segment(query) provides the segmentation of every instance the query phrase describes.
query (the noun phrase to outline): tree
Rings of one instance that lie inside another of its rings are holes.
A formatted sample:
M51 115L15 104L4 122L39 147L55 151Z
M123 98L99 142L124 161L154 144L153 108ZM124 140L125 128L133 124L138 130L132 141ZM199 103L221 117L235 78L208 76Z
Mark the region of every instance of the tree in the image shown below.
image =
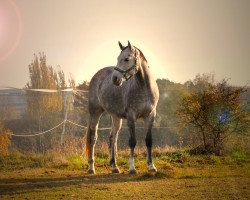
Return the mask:
M34 55L34 59L29 66L30 81L27 83L26 88L31 89L62 89L66 88L65 78L62 69L57 72L54 70L52 66L48 66L46 61L46 57L43 53L38 55L40 56ZM28 91L27 94L28 110L29 114L33 117L43 117L47 113L51 111L58 111L62 110L62 97L57 94L53 93L37 93L32 91Z
M32 91L27 91L27 116L30 120L29 124L30 128L41 131L46 130L52 127L56 124L62 121L65 114L66 107L66 103L67 96L66 92L60 92L60 89L64 89L67 88L67 84L65 80L65 76L63 71L59 67L59 70L55 70L53 67L48 65L46 57L44 53L39 53L40 56L34 55L34 59L29 66L29 77L30 79L26 86L27 89L46 89L59 90L59 93L43 93ZM53 140L51 137L54 136L49 136L43 139L45 141L42 145L42 135L37 143L39 143L38 148L39 151L44 150L44 145L50 147ZM75 83L72 77L70 81L71 86Z
M198 140L202 139L203 148L207 151L211 151L217 155L220 155L227 138L233 134L246 134L249 128L249 113L244 107L241 102L241 97L245 90L241 87L231 87L224 78L221 82L215 83L213 75L197 75L192 84L188 83L186 85L190 91L183 97L177 113L182 121L183 122L194 130L194 134Z

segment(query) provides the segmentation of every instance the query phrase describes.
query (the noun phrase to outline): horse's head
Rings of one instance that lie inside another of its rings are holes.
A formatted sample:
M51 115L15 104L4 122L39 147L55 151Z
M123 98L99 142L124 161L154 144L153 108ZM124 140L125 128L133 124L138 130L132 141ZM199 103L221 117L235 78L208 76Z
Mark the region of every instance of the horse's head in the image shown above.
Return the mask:
M141 64L140 61L140 55L139 57L140 52L138 49L131 45L129 41L128 40L128 45L127 47L123 46L119 41L119 45L121 50L120 56L119 54L117 61L118 60L116 67L114 69L112 76L112 81L115 85L120 86L121 86L123 82L128 80L137 73Z

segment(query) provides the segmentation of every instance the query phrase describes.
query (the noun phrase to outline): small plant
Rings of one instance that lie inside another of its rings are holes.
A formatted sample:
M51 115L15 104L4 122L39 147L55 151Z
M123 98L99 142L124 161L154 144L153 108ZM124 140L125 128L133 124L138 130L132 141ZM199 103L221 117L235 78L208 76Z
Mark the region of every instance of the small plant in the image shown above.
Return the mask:
M193 175L186 175L180 178L187 179L194 179L196 177Z
M169 155L168 155L170 159L170 161L179 163L183 163L188 159L189 155L189 154L183 151L177 151L169 153Z
M208 146L207 146L205 149L203 145L202 145L195 147L188 150L186 151L191 155L205 155L212 154L212 148Z
M234 151L232 154L232 158L238 163L246 162L247 160L247 156L245 152L237 150L238 151Z
M221 164L221 160L219 156L211 155L210 158L209 164L210 162L210 164L219 165Z
M160 179L169 177L169 176L166 172L162 171L157 172L153 173L147 172L143 173L142 175L137 178L137 180L141 180L154 179Z
M83 169L87 167L87 163L85 159L81 156L77 155L73 156L72 156L67 159L68 161L68 167L71 169Z

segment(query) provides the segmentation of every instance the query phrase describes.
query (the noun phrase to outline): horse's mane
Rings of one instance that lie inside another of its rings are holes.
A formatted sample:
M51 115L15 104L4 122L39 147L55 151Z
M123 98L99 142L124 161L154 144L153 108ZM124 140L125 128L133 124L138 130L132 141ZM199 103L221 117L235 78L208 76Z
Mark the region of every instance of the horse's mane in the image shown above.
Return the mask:
M135 47L140 53L141 56L143 60L145 60L147 63L147 60L142 52L139 48ZM125 47L122 51L128 48L128 47L129 46Z
M147 63L147 60L142 52L139 48L135 47L138 51L139 50L141 56Z

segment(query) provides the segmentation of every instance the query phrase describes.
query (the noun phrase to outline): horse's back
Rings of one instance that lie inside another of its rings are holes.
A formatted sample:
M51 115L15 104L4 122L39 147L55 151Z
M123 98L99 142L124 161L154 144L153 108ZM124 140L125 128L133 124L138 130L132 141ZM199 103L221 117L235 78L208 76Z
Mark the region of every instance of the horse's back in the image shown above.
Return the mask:
M89 89L89 110L90 114L96 114L94 113L103 111L103 109L101 105L100 104L98 96L98 91L100 87L105 79L111 79L111 77L113 70L114 67L107 67L100 69L92 78L90 82Z

